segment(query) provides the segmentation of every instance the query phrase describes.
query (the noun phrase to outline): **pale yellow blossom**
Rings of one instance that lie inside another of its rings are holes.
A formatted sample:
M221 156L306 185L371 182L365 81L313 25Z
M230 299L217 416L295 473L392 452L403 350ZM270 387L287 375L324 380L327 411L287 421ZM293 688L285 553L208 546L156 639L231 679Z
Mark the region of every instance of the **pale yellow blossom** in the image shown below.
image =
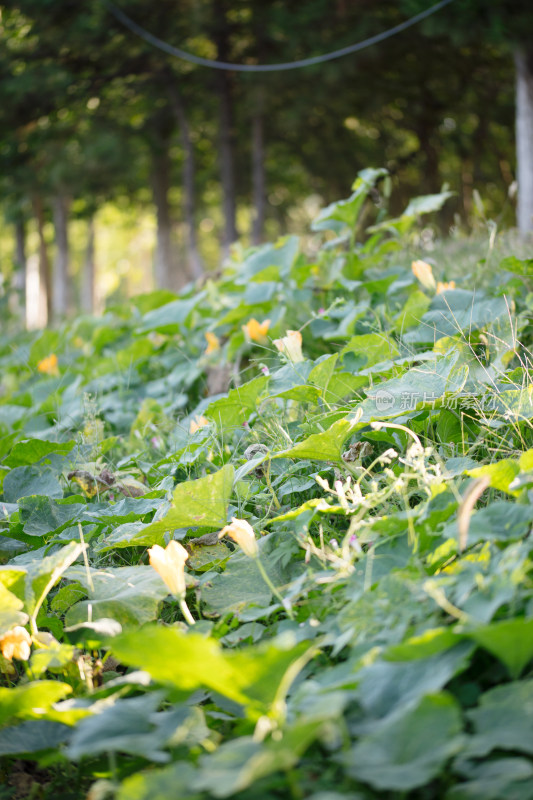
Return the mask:
M247 338L247 339L260 343L265 343L267 340L267 333L270 326L270 319L266 319L260 324L255 318L251 318L242 328Z
M163 580L171 593L178 598L184 598L186 591L185 571L184 567L189 555L183 546L175 540L171 540L165 549L157 544L148 549L150 563Z
M286 336L279 339L274 340L274 344L280 352L288 358L291 362L296 363L301 362L305 360L302 351L302 334L298 331L288 330Z
M254 531L250 524L245 520L239 519L234 517L231 524L224 527L219 534L219 539L227 535L240 546L244 553L251 558L257 558L259 553L258 547Z
M55 376L59 375L58 364L58 360L56 354L52 354L38 362L37 367L38 371L42 373Z
M16 626L0 638L0 650L3 656L10 661L14 658L25 661L29 659L31 650L31 637L25 628L20 626Z
M427 290L435 290L436 284L433 274L431 265L421 260L417 260L412 262L411 268L414 275Z
M204 353L207 355L220 349L220 341L218 337L212 332L209 331L205 333L205 337L207 341L207 347Z
M209 425L209 420L203 416L197 416L190 422L189 433L193 434L200 429Z
M443 292L451 289L455 289L456 287L455 281L451 280L453 281L445 282L437 282L436 293L439 294Z

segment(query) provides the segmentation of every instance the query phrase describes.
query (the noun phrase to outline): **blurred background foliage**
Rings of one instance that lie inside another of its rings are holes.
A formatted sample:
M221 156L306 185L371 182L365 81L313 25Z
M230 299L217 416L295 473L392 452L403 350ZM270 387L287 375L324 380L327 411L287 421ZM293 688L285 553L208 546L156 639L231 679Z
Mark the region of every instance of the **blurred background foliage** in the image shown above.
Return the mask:
M9 0L1 3L0 103L1 275L32 301L27 320L35 326L76 309L98 310L109 296L119 298L156 287L175 289L215 268L237 240L246 246L289 233L302 234L322 206L348 194L355 175L365 166L386 167L391 177L391 192L376 192L372 200L379 210L386 203L391 216L401 213L412 196L438 192L445 185L456 193L437 218L440 233L470 233L491 218L501 227L515 224L515 51L529 40L533 15L527 2L453 2L422 23L360 53L300 70L257 74L215 71L170 57L124 28L104 2L80 4L74 0ZM377 3L366 0L196 0L123 1L120 8L150 33L200 56L245 64L286 62L337 49L386 30L429 6L424 0Z

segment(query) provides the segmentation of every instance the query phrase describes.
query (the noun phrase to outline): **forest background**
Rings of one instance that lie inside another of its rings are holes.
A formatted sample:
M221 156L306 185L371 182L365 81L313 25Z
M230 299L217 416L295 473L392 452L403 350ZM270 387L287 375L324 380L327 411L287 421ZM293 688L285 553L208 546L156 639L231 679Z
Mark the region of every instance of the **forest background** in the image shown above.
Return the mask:
M365 166L385 166L392 178L373 199L399 214L412 196L440 191L444 184L456 194L438 218L441 231L459 237L492 219L501 227L516 224L517 171L521 169L518 213L522 233L531 227L533 204L533 54L530 43L533 17L529 2L456 0L419 24L359 53L300 70L260 73L212 70L171 57L128 30L104 0L82 3L71 0L9 0L0 4L0 202L3 218L0 233L0 271L3 279L4 319L28 298L27 323L34 328L74 310L101 310L104 302L156 287L174 290L216 268L235 241L247 246L288 233L303 233L321 206L348 194L356 173ZM160 0L127 0L119 8L151 34L202 57L248 65L287 62L341 48L389 29L430 6L425 0L377 3L370 0Z

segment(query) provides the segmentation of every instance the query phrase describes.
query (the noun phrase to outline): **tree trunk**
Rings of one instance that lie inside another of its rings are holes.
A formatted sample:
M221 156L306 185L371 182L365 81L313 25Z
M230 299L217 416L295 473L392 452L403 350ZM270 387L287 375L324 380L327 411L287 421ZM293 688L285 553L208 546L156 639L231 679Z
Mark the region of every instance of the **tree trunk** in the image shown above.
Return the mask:
M251 162L253 219L251 236L252 244L257 245L263 241L266 209L265 140L264 135L266 86L270 85L257 80L257 76L252 76L253 80L249 88L252 112L251 129ZM269 59L266 31L268 27L264 7L260 4L253 8L252 25L255 51L260 62L266 63Z
M472 220L474 180L473 177L473 164L471 159L465 152L461 156L461 169L460 173L461 187L461 194L464 213L464 220L466 224L470 224Z
M195 162L194 149L190 134L190 130L184 103L178 88L174 83L173 77L168 75L168 88L171 102L180 130L180 137L184 155L183 180L184 206L184 214L187 233L187 251L190 276L194 279L202 277L204 271L200 254L198 248L195 223Z
M52 306L54 319L60 319L68 313L70 302L69 253L68 230L68 202L64 194L59 194L54 197L53 206L53 215L55 235L56 253L54 266L52 287L53 291Z
M421 150L424 155L424 164L421 184L424 194L437 193L440 189L439 157L432 140L434 129L431 123L427 120L421 120L417 133Z
M254 212L252 231L252 241L254 245L260 244L263 238L266 204L265 189L266 185L265 176L264 118L263 111L263 98L260 89L256 101L256 108L252 120L252 196Z
M25 319L26 285L27 287L27 265L25 245L26 243L26 228L24 219L20 216L14 223L15 244L14 271L12 287L17 292L10 298L9 307L12 312L22 319Z
M42 201L39 196L34 196L32 200L34 214L36 219L39 239L39 295L38 300L39 310L35 317L43 321L44 326L50 321L52 314L52 300L50 264L44 230L45 221L44 212Z
M154 261L154 276L156 288L164 289L170 289L172 285L172 248L171 237L172 227L170 207L168 196L169 186L170 160L167 147L154 151L153 157L152 178L152 189L157 221L156 246Z
M90 314L94 312L95 304L95 240L94 217L91 216L88 221L87 240L82 278L82 286L81 307L84 312Z
M518 193L517 210L517 222L520 233L524 235L533 232L533 49L527 50L517 49L515 53L516 77L516 150Z
M14 278L14 287L23 293L26 282L26 227L24 219L20 218L14 222L15 244L15 262L16 272Z
M226 256L230 246L238 237L236 222L236 196L234 154L233 114L232 89L230 75L225 71L218 71L216 76L219 105L219 160L223 198L224 226L222 241L223 252ZM221 61L229 61L228 34L228 26L226 16L225 3L215 0L214 5L214 11L216 26L217 59Z
M238 237L236 222L236 195L234 171L234 151L232 129L232 105L229 86L225 73L223 73L219 81L220 122L219 145L219 152L223 200L224 220L223 249L227 253L229 247Z

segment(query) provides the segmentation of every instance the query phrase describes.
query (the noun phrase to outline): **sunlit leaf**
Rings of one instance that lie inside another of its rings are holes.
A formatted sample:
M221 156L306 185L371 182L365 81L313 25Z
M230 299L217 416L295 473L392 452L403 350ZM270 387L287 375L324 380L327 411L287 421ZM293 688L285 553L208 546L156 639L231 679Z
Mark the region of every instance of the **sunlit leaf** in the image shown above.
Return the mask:
M190 527L223 527L227 520L228 503L231 496L233 486L234 470L233 465L229 464L219 470L196 480L188 481L178 484L174 491L171 506L163 518L153 523L144 530L143 534L144 542L148 541L147 537L152 535L159 536L163 533L179 528ZM159 540L154 539L154 544Z
M357 427L359 419L349 420L343 419L332 424L324 433L313 434L289 449L273 454L272 458L294 458L342 462L342 452L344 443Z
M10 688L0 687L0 726L13 719L38 719L46 714L48 708L58 701L64 698L72 692L72 687L59 681L41 680Z
M0 581L0 637L13 627L25 625L28 619L27 615L22 610L23 606L23 602L11 592Z

